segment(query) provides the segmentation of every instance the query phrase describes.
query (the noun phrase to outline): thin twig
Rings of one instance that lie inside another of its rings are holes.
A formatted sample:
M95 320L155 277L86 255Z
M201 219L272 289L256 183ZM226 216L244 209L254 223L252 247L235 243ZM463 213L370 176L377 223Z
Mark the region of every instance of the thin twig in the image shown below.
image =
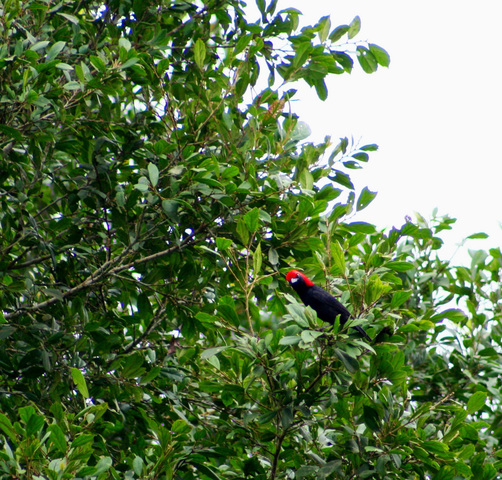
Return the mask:
M148 326L142 334L137 338L130 343L124 348L123 353L129 353L133 349L147 337L161 322L163 318L166 311L166 301L161 307L160 307Z
M27 311L31 311L43 309L58 302L61 298L65 299L96 284L105 278L144 263L152 261L161 258L197 242L201 240L194 237L205 228L205 223L186 237L179 245L175 245L167 249L145 257L137 259L126 264L115 265L125 257L129 250L127 249L119 256L105 263L90 275L82 282L76 286L62 293L60 297L54 297L31 306L21 307L15 311L4 315L5 320L9 320L20 316Z

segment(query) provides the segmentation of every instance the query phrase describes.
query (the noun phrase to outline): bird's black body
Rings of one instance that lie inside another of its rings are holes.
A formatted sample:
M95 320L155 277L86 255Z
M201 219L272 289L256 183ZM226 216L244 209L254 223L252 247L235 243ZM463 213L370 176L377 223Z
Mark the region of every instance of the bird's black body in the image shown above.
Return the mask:
M341 327L351 318L351 314L344 305L324 289L312 283L305 275L300 272L293 270L286 277L292 287L298 294L303 303L316 311L318 317L323 321L333 325L338 315ZM370 341L370 338L361 326L354 326L353 328Z

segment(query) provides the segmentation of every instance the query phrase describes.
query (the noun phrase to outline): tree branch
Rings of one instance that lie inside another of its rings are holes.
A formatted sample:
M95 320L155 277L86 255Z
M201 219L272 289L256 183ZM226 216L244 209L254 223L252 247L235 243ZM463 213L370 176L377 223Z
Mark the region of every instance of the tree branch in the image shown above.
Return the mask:
M288 430L289 429L285 429L282 433L277 439L276 446L276 450L273 457L272 466L270 477L270 480L274 480L276 477L278 462L282 447L282 444L287 434Z
M111 260L106 262L82 282L74 287L62 293L61 297L54 297L31 306L23 307L18 308L16 311L8 313L4 315L5 320L9 320L20 316L25 312L39 310L43 309L58 302L61 298L65 299L81 291L91 287L105 278L144 263L158 259L168 255L175 251L180 250L199 241L195 236L207 226L203 223L199 228L193 231L179 244L157 253L137 259L128 263L113 266L123 259L128 250L121 255Z
M159 308L157 312L144 332L137 338L130 343L124 348L123 353L128 353L146 338L151 332L153 330L159 325L166 311L166 303L165 301L161 308Z

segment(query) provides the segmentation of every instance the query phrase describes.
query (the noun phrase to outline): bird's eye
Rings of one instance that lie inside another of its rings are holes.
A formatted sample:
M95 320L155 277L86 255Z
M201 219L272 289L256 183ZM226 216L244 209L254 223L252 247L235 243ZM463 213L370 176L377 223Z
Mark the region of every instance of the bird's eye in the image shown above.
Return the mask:
M294 283L298 281L299 279L299 277L295 277L291 279L290 282L290 283Z

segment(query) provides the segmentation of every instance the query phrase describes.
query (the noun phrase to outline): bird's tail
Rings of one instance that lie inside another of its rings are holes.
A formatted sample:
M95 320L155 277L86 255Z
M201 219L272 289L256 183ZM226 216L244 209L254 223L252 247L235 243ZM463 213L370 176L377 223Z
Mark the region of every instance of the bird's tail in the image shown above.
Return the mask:
M359 325L352 327L359 332L367 341L371 342L372 340L362 327Z

